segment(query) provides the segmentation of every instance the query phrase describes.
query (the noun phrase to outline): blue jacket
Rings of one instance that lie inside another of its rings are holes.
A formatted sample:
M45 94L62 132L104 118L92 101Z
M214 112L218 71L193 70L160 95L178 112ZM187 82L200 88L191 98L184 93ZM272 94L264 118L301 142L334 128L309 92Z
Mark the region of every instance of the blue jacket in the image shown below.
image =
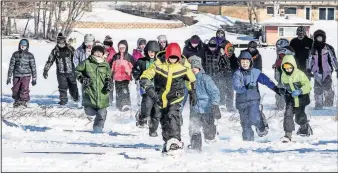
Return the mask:
M73 62L76 68L81 62L82 62L88 58L90 54L87 55L85 51L86 51L83 44L81 46L77 48L74 54L73 61Z
M234 73L233 78L233 88L236 92L236 105L242 103L255 100L260 100L260 95L258 87L258 83L265 85L271 89L275 88L275 84L264 74L259 70L254 68L252 68L246 71L239 69ZM247 89L246 87L249 83L251 89Z
M195 86L196 90L197 104L191 108L193 111L199 113L211 113L211 106L214 105L218 105L220 101L220 94L219 90L210 76L207 75L203 69L201 69L201 71L195 75L196 77L196 82Z

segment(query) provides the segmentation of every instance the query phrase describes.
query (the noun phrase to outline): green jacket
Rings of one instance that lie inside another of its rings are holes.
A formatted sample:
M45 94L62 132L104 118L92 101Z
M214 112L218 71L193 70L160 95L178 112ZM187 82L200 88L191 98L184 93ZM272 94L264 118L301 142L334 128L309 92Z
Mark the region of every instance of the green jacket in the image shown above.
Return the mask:
M309 93L310 93L312 88L309 80L305 74L305 73L298 69L297 64L294 57L291 55L287 55L283 57L282 66L281 64L282 72L281 81L284 86L285 86L289 93L293 93L291 92L299 88L302 92L302 95L292 98L291 94L287 94L286 97L286 101L294 101L294 107L305 106L309 104L310 104ZM287 75L283 66L285 63L289 63L293 65L294 69L293 73L291 75Z
M85 88L83 91L83 99L82 104L84 107L88 107L100 109L107 108L109 105L109 92L107 92L104 88L106 79L111 79L111 70L109 64L106 62L99 63L91 56L88 57L88 58L76 67L76 73L77 79L81 78L82 77L88 77L91 79L91 83L89 87Z

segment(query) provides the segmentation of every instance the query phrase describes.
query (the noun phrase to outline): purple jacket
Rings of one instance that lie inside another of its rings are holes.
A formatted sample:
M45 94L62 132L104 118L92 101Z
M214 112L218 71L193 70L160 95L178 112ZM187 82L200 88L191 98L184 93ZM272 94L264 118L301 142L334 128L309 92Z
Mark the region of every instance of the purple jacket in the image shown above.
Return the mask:
M144 57L144 55L143 55L141 50L137 49L134 49L133 51L133 55L132 55L134 59L135 62L139 59Z
M321 59L322 63L321 63L323 71L322 76L323 74L323 81L327 76L331 76L331 75L334 70L337 70L338 64L337 59L332 49L330 49L327 45L322 49L321 54ZM319 62L319 55L317 50L316 49L313 53L312 58L312 63L311 61L312 67L311 65L311 70L314 74L316 73L320 73Z

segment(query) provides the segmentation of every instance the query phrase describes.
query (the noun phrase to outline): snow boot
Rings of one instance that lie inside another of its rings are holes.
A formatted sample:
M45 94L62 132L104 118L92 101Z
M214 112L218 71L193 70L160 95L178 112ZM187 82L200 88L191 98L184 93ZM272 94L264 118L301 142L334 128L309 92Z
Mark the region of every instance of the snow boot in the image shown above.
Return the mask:
M198 150L201 151L202 143L202 138L201 134L193 134L190 140L190 145L187 147L190 149Z
M93 132L96 133L103 133L103 129L99 127L93 127Z
M177 155L175 154L176 152L174 151L182 150L184 145L184 143L175 138L172 138L170 139L164 144L162 152L163 154L167 154L172 153L170 154Z
M68 103L66 101L62 100L61 101L57 103L60 105L66 105Z
M13 104L13 108L16 108L20 106L20 101L15 101Z
M332 107L334 102L334 95L335 95L334 91L324 91L324 95L325 99L323 105L325 107Z
M149 136L152 137L157 137L158 135L156 131L154 132L149 132Z
M140 128L146 128L147 124L147 119L139 118L139 119L136 125Z
M26 108L27 108L27 102L26 101L22 101L20 104L20 106L22 106Z
M323 95L315 95L315 105L314 110L319 110L323 109Z
M285 143L291 142L292 134L292 132L285 132L284 138L283 136L281 140L284 144Z
M309 124L307 123L308 124L301 125L298 130L297 133L297 135L303 136L307 136L307 137L311 135L313 135L313 131Z

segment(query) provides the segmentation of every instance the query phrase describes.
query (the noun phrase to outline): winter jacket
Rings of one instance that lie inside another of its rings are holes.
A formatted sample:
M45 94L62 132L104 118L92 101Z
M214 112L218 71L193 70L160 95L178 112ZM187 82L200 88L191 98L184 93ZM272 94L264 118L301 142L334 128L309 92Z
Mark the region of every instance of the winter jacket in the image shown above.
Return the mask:
M191 56L195 55L201 58L202 59L204 59L205 54L204 51L204 45L202 41L200 39L198 46L194 48L191 46L190 39L189 39L185 41L185 46L183 50L183 54L188 60Z
M113 58L110 64L112 72L112 76L115 81L121 81L128 80L128 81L132 80L132 69L135 63L133 57L128 53L128 46L126 41L122 41L118 44L122 44L126 45L126 50L124 54L121 54L121 52L119 52L113 56Z
M109 92L107 92L104 88L106 79L111 79L111 71L108 63L106 62L98 63L93 56L89 56L89 58L84 61L79 65L76 68L76 73L77 79L81 79L79 78L84 77L90 78L91 83L89 87L83 89L83 99L82 104L84 107L88 107L100 109L107 108L109 105Z
M291 101L294 102L294 107L305 106L309 104L310 103L309 94L312 88L309 80L305 73L298 69L295 58L291 55L285 55L283 59L281 68L283 72L281 77L281 81L283 85L287 90L288 92L285 96L286 103ZM287 75L284 69L283 68L283 64L286 64L284 63L289 63L293 65L294 69L293 73L291 75ZM303 92L302 93L301 95L293 98L291 94L295 89L299 89Z
M203 69L201 69L200 72L195 75L196 77L196 81L195 85L197 100L197 104L192 108L194 112L201 113L201 114L206 113L211 113L211 106L214 105L218 105L220 101L220 94L219 90L210 76L207 75Z
M324 44L326 45L322 48L314 48L312 52L312 57L309 62L311 71L315 74L316 73L322 74L323 76L322 80L324 80L327 76L331 76L331 75L333 71L338 69L338 63L337 58L335 55L333 47L327 44Z
M73 60L74 64L75 68L76 67L82 62L90 56L90 54L88 53L86 53L86 45L85 47L84 43L79 47L77 48L74 54Z
M219 61L220 63L221 54L219 49L217 49L214 51L209 50L209 49L210 48L206 47L204 59L203 57L202 61L202 65L205 71L205 73L213 77L214 76L218 75L220 72L220 66Z
M256 48L256 51L252 52L251 52L247 49L241 51L248 51L251 55L253 59L253 68L260 69L258 70L262 71L262 58L258 50Z
M233 72L234 74L237 69L238 71L239 65L238 60L235 54L234 52L230 58L225 55L220 57L220 59L219 63L220 69L223 74L227 74L232 76Z
M186 58L182 56L179 63L171 64L166 61L163 57L163 52L159 52L156 56L157 57L155 63L151 65L148 69L144 71L140 78L140 84L143 89L146 90L150 87L155 87L155 91L157 92L158 96L162 103L161 107L165 109L168 105L177 104L182 102L184 98L184 92L185 84L189 91L192 87L191 83L195 82L196 78L191 69L190 63L187 60L181 61ZM178 50L170 50L170 52L177 52L181 52ZM154 85L150 81L154 79Z
M106 50L108 53L107 59L106 60L108 63L111 62L113 57L116 53L115 49L112 47L107 48Z
M25 50L21 50L19 45L18 51L14 52L12 55L9 66L8 73L8 77L13 77L11 76L18 77L22 77L31 76L36 79L37 78L36 65L34 56L29 51L29 43L27 39L22 39L20 42L24 40L28 43L27 47Z
M66 45L64 48L61 48L57 46L52 50L46 63L44 69L44 71L49 71L50 68L56 60L57 73L66 74L70 74L75 72L75 67L73 62L74 50L75 52L74 48L67 44Z
M229 41L224 38L226 37L222 38L217 37L213 37L209 40L214 39L217 41L217 44L219 48L223 48L224 50L225 46L226 45L231 42L229 42Z
M290 45L295 51L295 57L300 70L305 71L306 69L306 60L308 59L309 55L313 42L314 41L306 36L301 40L300 40L297 38L293 38L290 43Z
M236 92L236 107L238 107L238 103L239 104L251 101L260 100L260 93L258 87L258 83L265 85L271 89L275 88L275 84L263 73L262 74L260 70L253 68L252 68L248 70L239 69L234 73L233 78L233 88ZM248 85L251 85L250 89L247 88Z
M144 56L141 50L137 49L134 49L133 51L133 55L132 55L134 59L135 63L138 59L145 57Z

